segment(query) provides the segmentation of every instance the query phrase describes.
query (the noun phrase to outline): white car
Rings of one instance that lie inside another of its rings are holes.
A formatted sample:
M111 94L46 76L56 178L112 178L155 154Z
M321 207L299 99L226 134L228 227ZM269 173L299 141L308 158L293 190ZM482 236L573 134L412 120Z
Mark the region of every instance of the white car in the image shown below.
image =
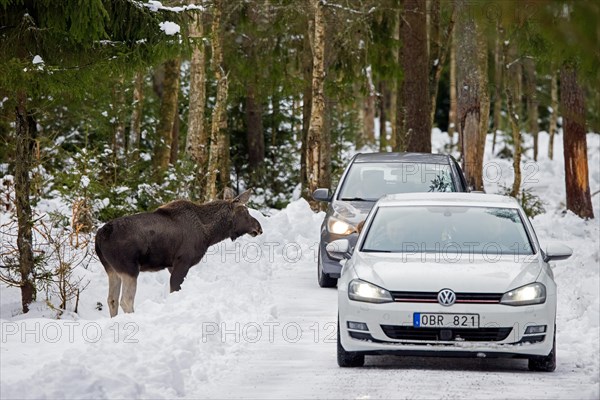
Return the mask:
M557 243L541 248L531 224L518 203L510 197L470 193L429 193L393 195L381 198L367 218L354 250L345 238L328 243L327 250L332 256L347 259L338 282L338 364L342 367L362 366L366 355L393 354L404 355L482 357L509 357L528 358L530 370L553 371L556 365L555 323L556 317L556 285L548 261L566 259L573 253L569 247Z

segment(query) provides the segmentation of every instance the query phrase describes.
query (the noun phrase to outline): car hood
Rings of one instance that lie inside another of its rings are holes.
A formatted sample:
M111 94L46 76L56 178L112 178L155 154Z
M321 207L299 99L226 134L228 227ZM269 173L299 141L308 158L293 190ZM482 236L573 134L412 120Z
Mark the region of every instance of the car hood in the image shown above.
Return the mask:
M500 260L493 262L480 256L471 256L470 260L455 262L434 260L434 254L427 254L427 258L423 262L420 257L411 257L401 254L359 253L354 263L354 269L359 278L377 285L391 291L403 291L436 292L446 288L459 292L503 293L535 281L540 273L542 267L538 259L533 256L528 257L529 260L515 261L515 256L503 256ZM453 256L449 254L446 258Z
M357 224L365 219L370 211L373 207L376 202L374 201L352 201L334 200L332 203L332 207L334 212L333 215L356 225Z

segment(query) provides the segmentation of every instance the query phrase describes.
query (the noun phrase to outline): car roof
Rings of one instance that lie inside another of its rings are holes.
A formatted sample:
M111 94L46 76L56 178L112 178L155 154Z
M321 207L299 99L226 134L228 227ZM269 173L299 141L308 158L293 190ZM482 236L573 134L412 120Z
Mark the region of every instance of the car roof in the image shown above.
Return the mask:
M520 208L519 203L512 197L500 195L479 193L443 192L427 192L425 193L408 193L388 195L383 197L378 201L377 206L381 207L392 206L421 205L475 206L507 208Z
M380 162L392 162L415 163L446 164L449 164L450 160L450 155L445 154L419 153L413 152L380 152L376 153L358 153L354 158L353 163Z

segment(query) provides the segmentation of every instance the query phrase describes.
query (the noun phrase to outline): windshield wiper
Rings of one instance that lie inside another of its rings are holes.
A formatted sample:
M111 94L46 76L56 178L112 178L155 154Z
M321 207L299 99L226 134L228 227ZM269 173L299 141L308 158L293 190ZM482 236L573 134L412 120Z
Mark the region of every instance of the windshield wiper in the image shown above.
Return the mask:
M383 253L392 253L392 251L390 250L372 249L364 249L361 251L366 252Z
M367 199L359 197L353 197L351 198L341 198L342 201L376 201L376 199Z

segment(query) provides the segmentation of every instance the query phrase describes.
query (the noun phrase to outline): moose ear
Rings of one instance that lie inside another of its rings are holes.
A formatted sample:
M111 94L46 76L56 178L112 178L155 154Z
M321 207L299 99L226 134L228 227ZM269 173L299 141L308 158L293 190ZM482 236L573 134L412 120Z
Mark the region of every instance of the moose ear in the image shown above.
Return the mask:
M234 199L233 198L233 202L237 202L242 204L246 204L248 201L250 197L251 193L251 189L249 189L239 195Z
M218 198L222 198L224 200L230 200L230 201L234 199L234 195L235 193L233 189L227 187L223 189L221 193L219 193Z

